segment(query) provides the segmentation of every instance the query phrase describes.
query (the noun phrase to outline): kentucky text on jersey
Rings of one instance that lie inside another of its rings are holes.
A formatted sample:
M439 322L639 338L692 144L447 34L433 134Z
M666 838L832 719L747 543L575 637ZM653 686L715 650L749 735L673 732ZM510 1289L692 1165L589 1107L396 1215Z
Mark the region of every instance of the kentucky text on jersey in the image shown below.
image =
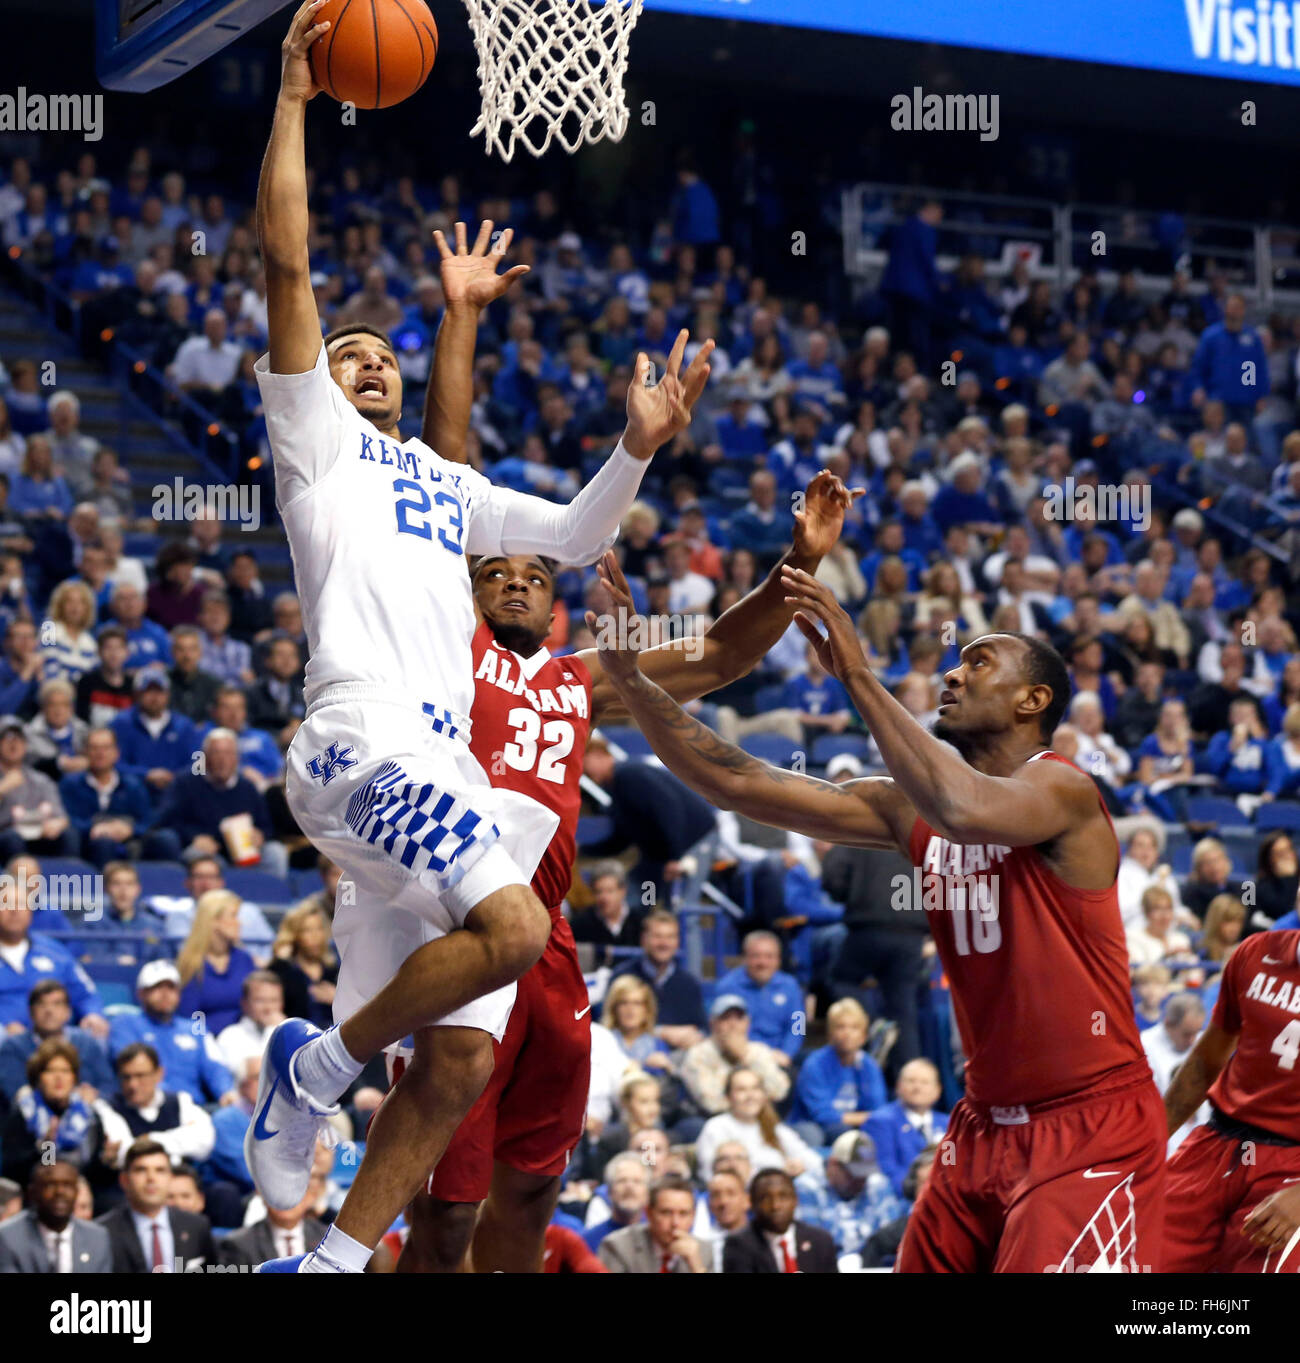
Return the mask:
M475 681L485 681L513 695L524 697L532 708L540 713L572 714L584 719L589 718L588 690L580 681L550 689L533 689L527 685L527 679L522 673L515 675L515 656L489 648L483 655L475 675Z

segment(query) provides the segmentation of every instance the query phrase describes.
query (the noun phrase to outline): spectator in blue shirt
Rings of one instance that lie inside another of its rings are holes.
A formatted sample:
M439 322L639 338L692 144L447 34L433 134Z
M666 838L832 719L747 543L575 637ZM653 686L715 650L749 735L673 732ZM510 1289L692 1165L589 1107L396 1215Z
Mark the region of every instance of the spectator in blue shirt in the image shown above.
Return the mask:
M815 647L808 645L806 651L806 675L793 677L786 683L779 706L796 712L805 732L805 741L811 745L812 739L822 732L836 734L844 732L853 718L853 705L843 685L820 665Z
M939 294L940 282L936 263L938 226L943 216L943 206L936 200L927 200L918 211L892 230L889 239L889 258L880 282L880 291L891 307L890 328L898 347L912 353L920 370L925 373L930 367L934 316Z
M230 890L208 891L199 898L188 938L177 954L177 966L182 986L178 1011L189 1018L203 1017L209 1034L215 1037L241 1017L243 980L257 968L251 954L239 947L241 898Z
M903 1181L914 1159L924 1150L937 1144L947 1126L948 1114L935 1110L942 1091L938 1068L930 1061L917 1058L902 1067L896 1087L897 1098L871 1114L862 1128L873 1140L881 1168L889 1177L896 1191L903 1195Z
M868 1016L857 1001L847 997L832 1005L827 1015L829 1044L811 1053L802 1064L795 1084L795 1099L788 1118L791 1125L803 1123L813 1129L800 1132L815 1145L830 1144L845 1131L860 1129L873 1111L886 1105L888 1098L884 1077L878 1065L865 1050L868 1034Z
M808 335L807 358L792 360L786 368L792 382L793 393L798 397L811 400L832 409L842 406L846 400L843 390L843 378L839 369L830 358L828 338L824 332L815 330Z
M155 1049L166 1071L170 1090L187 1092L198 1104L222 1101L233 1087L233 1080L216 1047L215 1036L203 1021L177 1015L181 994L179 973L172 961L156 960L143 965L137 977L136 990L141 1012L114 1017L109 1037L109 1052L114 1058L128 1043L145 1042Z
M774 562L791 542L793 531L793 522L788 507L777 507L777 480L769 470L759 470L752 475L749 482L750 500L742 511L733 516L730 523L730 536L732 548L748 548L764 565Z
M104 1042L82 1028L71 1025L72 1008L67 987L58 979L46 978L34 985L27 998L30 1026L10 1029L0 1044L0 1109L13 1098L26 1081L26 1063L41 1043L53 1037L60 1037L73 1045L81 1058L80 1082L102 1094L110 1093L114 1085Z
M86 740L87 771L65 775L60 782L60 794L71 825L81 840L81 855L97 867L104 867L109 861L126 859L134 854L146 860L178 860L181 848L178 838L167 829L150 830L155 814L144 782L117 769L120 756L117 740L112 728L93 729Z
M716 244L720 239L720 221L718 204L712 190L700 177L690 156L683 154L679 161L677 173L678 188L673 197L670 209L673 239L679 245L707 246Z
M868 1238L905 1212L904 1204L881 1169L871 1138L861 1131L845 1131L835 1142L826 1163L825 1184L803 1179L799 1186L798 1216L800 1220L819 1227L831 1234L841 1254L859 1253Z
M9 509L15 515L34 521L45 519L65 521L73 510L72 494L64 478L54 472L53 459L49 439L44 435L34 435L29 438L21 467L22 471L12 479L9 498Z
M170 641L166 629L145 616L145 598L137 587L129 583L121 583L113 589L110 599L110 607L113 618L126 633L128 648L126 667L129 672L156 662L170 668L172 661Z
M1300 703L1290 705L1283 716L1281 733L1267 743L1265 750L1265 788L1273 799L1300 800Z
M237 736L240 775L246 778L261 792L284 776L284 759L274 737L268 730L249 726L247 696L238 686L225 685L218 693L212 709L213 722L200 729L201 740L216 728L228 729Z
M677 918L669 909L657 908L650 911L642 923L640 943L642 954L616 969L615 978L625 974L635 974L647 983L655 995L657 1016L655 1034L672 1050L684 1049L702 1041L707 1025L701 982L690 971L678 965L676 959L680 946L680 929Z
M768 427L752 415L752 402L742 390L731 397L727 411L716 420L715 425L717 439L728 459L742 464L764 454L768 450L769 438Z
M111 723L120 751L119 771L143 780L155 801L166 792L180 772L189 771L199 747L197 730L191 720L170 710L170 682L167 672L159 667L148 667L138 671L134 684L136 704Z
M43 979L55 979L65 986L76 1022L91 1035L102 1039L109 1034L102 1001L90 977L61 943L40 933L32 933L33 903L45 892L39 864L32 856L20 855L8 861L0 891L0 1028L13 1032L25 1030L29 1020L29 999L32 988Z
M612 1232L641 1221L644 1217L649 1195L649 1171L641 1156L630 1152L618 1155L611 1159L604 1170L605 1196L611 1214L609 1218L585 1229L582 1234L589 1248L595 1252L605 1237Z
M806 1018L801 987L794 977L780 970L781 946L779 938L772 932L757 930L746 935L742 948L742 964L722 976L717 983L717 995L737 994L746 1001L750 1017L750 1037L771 1047L780 1063L788 1067L801 1049L806 1033Z
M1002 529L1005 518L983 490L983 475L980 460L973 452L965 452L954 459L948 469L951 481L937 493L931 506L931 516L944 535L952 525L961 524L979 534L996 533Z
M624 974L612 981L605 996L601 1022L611 1033L628 1060L648 1070L665 1070L670 1062L667 1045L655 1033L656 1016L653 990L639 975Z
M1193 404L1199 409L1207 399L1223 401L1230 420L1248 423L1253 420L1258 403L1270 393L1269 361L1262 340L1254 328L1245 325L1246 303L1242 294L1232 293L1225 301L1223 321L1208 327L1202 333L1189 367L1197 386L1192 395Z
M31 620L14 619L6 631L3 657L0 657L0 713L28 716L35 712L37 689L42 675L43 659L37 643L36 626Z
M252 683L255 679L252 669L250 645L229 636L232 614L228 597L222 591L205 594L200 611L198 624L203 636L201 667L229 685L244 685Z
M1224 789L1232 795L1251 794L1258 795L1264 791L1266 777L1265 766L1268 743L1266 731L1255 698L1248 696L1232 702L1229 708L1229 729L1214 734L1210 740L1200 764L1205 772L1217 777Z

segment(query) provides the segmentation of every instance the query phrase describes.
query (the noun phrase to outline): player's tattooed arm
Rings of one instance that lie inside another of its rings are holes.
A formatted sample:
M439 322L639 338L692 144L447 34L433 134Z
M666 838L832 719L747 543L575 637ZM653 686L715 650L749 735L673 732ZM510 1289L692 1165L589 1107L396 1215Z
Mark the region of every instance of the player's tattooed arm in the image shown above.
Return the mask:
M468 463L467 440L473 402L475 351L480 317L484 307L505 294L513 282L529 271L527 265L518 265L498 274L514 233L508 228L493 237L493 221L484 219L472 248L468 248L466 226L460 220L454 225L455 251L449 246L441 230L433 234L441 259L441 276L444 299L444 315L438 331L425 401L421 438L442 457L453 462Z
M803 506L795 512L794 543L762 584L718 618L703 635L674 640L643 651L639 659L641 670L682 703L710 693L748 674L778 641L788 627L795 610L787 603L782 574L786 566L814 572L839 539L846 511L864 490L848 491L840 480L825 469L812 479L803 495ZM597 722L609 722L621 716L617 693L603 678L595 651L582 655L593 673L593 714ZM632 596L612 551L598 566L598 573L616 609L632 609Z
M328 22L316 23L316 15L325 0L312 0L298 8L282 46L282 79L271 135L261 169L256 206L256 219L259 247L266 274L270 371L280 374L306 373L314 367L321 348L321 328L310 276L308 245L308 200L305 155L305 106L318 92L307 57L309 46L328 29Z
M684 711L663 689L638 670L636 653L602 645L601 656L605 672L620 695L628 713L669 770L719 808L733 810L772 826L843 845L904 848L916 815L890 779L878 778L837 785L763 762L723 739ZM590 612L587 619L601 640L617 632L612 618L598 623Z
M1238 1036L1225 1032L1211 1021L1187 1057L1177 1069L1164 1097L1168 1132L1170 1137L1187 1122L1205 1100L1210 1088L1235 1049Z

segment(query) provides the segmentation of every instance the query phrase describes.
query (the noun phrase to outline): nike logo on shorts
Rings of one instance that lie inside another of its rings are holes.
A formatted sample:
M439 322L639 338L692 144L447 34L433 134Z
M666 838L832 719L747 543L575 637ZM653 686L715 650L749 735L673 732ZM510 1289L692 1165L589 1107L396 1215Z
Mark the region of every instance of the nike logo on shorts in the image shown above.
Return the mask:
M1086 1179L1091 1179L1105 1177L1117 1177L1121 1175L1123 1171L1095 1171L1091 1168L1084 1171L1082 1176Z
M589 1012L591 1008L590 1002L585 1008L580 1011L575 1011L574 1016L574 1021L579 1020Z
M1267 956L1265 955L1262 959L1263 963L1275 965L1281 965L1283 962Z

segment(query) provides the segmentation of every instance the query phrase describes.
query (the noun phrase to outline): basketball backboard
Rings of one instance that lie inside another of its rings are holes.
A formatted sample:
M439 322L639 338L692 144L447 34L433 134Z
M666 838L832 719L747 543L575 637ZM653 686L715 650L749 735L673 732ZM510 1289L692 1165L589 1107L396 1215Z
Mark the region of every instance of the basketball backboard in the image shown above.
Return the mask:
M96 54L98 78L107 89L145 91L155 89L198 65L278 11L289 7L284 0L96 0Z

